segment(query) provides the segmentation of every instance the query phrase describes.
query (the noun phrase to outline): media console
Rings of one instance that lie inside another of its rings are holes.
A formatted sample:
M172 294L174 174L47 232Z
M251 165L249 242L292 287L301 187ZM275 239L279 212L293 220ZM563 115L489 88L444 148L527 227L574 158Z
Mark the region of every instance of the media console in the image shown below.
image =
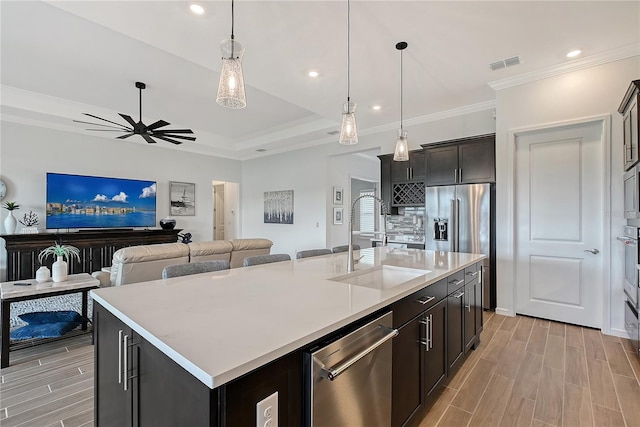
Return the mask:
M35 278L35 271L39 268L38 254L41 250L56 243L71 245L80 249L80 261L74 260L69 263L69 274L90 273L111 265L113 253L122 247L177 242L180 229L165 230L161 229L150 229L148 230L102 230L74 232L0 235L4 241L7 254L7 274L6 281L12 281ZM55 259L48 257L45 265L50 268Z

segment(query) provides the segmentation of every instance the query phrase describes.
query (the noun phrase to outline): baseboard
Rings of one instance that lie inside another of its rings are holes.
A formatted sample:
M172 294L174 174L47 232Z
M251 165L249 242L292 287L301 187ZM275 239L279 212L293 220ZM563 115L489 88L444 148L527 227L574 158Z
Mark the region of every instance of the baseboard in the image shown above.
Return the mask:
M504 308L496 308L495 311L495 313L501 315L510 317L514 317L515 315L515 313L513 313L509 310Z
M622 329L615 328L611 328L609 332L610 332L609 335L615 336L628 339L628 336L626 330Z

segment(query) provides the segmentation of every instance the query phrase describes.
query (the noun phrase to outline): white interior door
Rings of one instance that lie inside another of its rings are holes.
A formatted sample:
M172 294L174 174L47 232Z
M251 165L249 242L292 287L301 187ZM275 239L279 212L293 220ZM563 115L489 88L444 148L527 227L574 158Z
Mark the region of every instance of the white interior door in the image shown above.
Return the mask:
M225 240L224 212L225 214L224 193L224 184L214 185L214 240Z
M600 123L589 123L567 127L547 129L516 136L516 182L515 186L516 244L516 313L598 328L602 326L603 266L603 178L603 148L602 127Z

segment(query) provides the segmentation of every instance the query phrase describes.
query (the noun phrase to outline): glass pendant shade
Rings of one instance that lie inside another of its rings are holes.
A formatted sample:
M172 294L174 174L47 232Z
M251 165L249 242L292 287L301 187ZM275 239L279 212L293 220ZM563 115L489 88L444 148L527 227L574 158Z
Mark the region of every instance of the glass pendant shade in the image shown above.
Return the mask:
M345 102L343 106L342 121L341 130L340 132L339 143L343 145L353 145L358 143L357 129L355 113L356 103L350 102Z
M234 109L246 108L246 100L242 66L241 62L244 51L242 44L234 40L227 39L222 41L220 45L223 57L218 90L216 100L218 104L224 107Z
M408 148L407 131L403 129L399 129L398 134L398 138L396 142L396 146L395 148L393 160L396 161L409 161Z

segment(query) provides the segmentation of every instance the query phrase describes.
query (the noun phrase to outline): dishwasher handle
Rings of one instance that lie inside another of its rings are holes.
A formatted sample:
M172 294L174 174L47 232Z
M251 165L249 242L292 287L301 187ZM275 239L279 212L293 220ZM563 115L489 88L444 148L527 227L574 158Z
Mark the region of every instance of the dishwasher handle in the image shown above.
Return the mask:
M386 334L368 347L362 350L338 365L332 368L323 367L320 372L321 377L333 381L351 366L388 341L398 335L398 330L385 327L384 325L379 327L388 330Z

